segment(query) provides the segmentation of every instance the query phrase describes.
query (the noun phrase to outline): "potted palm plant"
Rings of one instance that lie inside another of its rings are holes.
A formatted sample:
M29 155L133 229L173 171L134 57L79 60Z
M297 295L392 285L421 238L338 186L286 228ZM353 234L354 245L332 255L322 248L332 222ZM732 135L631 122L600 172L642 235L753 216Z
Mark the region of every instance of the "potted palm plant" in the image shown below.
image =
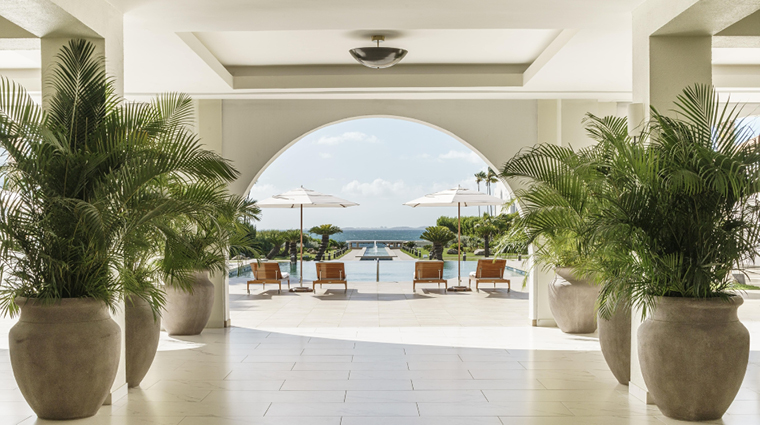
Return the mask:
M209 279L209 274L220 273L227 273L227 258L241 254L257 256L255 237L250 232L246 223L251 220L257 220L260 212L255 202L227 193L225 184L220 183L213 185L205 185L210 194L210 198L217 200L210 214L199 215L193 220L174 220L164 231L165 238L163 255L161 259L161 269L164 274L166 304L163 314L163 326L170 335L196 335L201 333L210 319L215 296L213 283Z
M549 302L552 313L559 328L565 333L593 333L596 329L596 315L595 304L599 289L587 272L591 249L588 233L590 218L596 204L592 182L596 180L597 169L589 166L599 153L592 147L575 151L571 148L547 144L540 144L520 152L503 166L502 174L503 178L515 178L526 182L525 188L515 192L516 199L522 204L522 214L514 219L510 230L500 241L499 251L516 242L534 245L535 265L554 269L556 277L549 287Z
M168 262L162 261L167 236L172 235L173 223L180 221L186 223L206 222L210 220L216 223L217 211L227 203L228 194L220 188L236 174L219 175L186 172L172 173L151 180L137 195L130 198L127 209L141 211L147 208L163 212L147 220L139 214L128 225L131 231L125 232L122 245L121 261L117 269L119 277L128 287L159 287L165 276L175 273L169 267L180 262ZM125 308L126 377L129 387L138 387L152 364L160 338L161 316L149 299L132 294L126 297ZM174 122L189 139L194 137L190 130L192 123L188 120L192 115L191 99L184 95L169 95L177 101L170 109ZM226 167L224 160L212 156L207 161L210 168ZM190 290L185 286L179 280L179 290ZM161 113L162 108L154 102L156 111ZM165 304L162 291L159 305Z
M608 306L626 303L640 308L646 319L639 328L637 348L644 380L657 405L666 416L684 420L707 420L721 418L738 392L746 371L749 353L749 333L736 317L743 298L731 292L731 271L757 255L760 242L760 207L756 201L760 185L760 144L751 140L751 130L741 124L737 108L721 104L713 88L706 86L687 87L677 99L673 117L652 109L648 144L617 142L607 180L610 190L596 221L595 234L601 240L619 240L620 278L605 280L600 295L602 311Z
M116 375L120 352L121 330L108 313L129 294L147 301L155 312L164 300L160 289L143 279L129 279L114 271L122 269L126 241L145 223L177 213L168 193L134 208L132 201L143 196L153 181L174 174L213 179L235 178L235 172L225 160L205 150L177 124L179 98L165 95L151 104L124 104L114 93L112 82L105 74L103 60L95 57L92 43L75 39L62 48L49 83L53 89L44 112L21 87L5 79L0 79L0 146L4 150L5 164L0 168L3 190L0 196L0 307L3 313L21 316L9 334L11 364L20 390L39 418L70 419L94 415L107 396Z

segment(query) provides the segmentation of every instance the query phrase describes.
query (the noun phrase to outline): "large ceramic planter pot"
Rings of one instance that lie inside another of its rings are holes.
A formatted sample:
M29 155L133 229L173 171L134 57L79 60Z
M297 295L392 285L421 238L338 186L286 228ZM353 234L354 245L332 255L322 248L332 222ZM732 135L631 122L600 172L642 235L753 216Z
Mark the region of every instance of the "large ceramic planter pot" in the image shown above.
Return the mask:
M155 316L148 302L138 297L130 296L125 303L125 311L126 371L126 379L129 387L138 387L150 368L155 357L160 337L161 318L157 315Z
M631 309L622 307L617 309L608 320L598 316L599 339L602 353L611 371L620 384L628 385L630 381L631 349Z
M96 414L108 395L117 373L121 347L121 331L103 302L92 299L63 299L53 304L42 306L37 299L20 298L15 301L21 308L20 320L9 331L10 358L15 378L22 395L39 418L59 420L89 417Z
M555 268L556 276L554 280L549 286L549 305L555 321L560 329L566 333L593 333L596 329L596 320L595 305L599 291L599 287L593 284L590 279L582 279L574 275L571 268Z
M747 369L750 344L749 332L738 319L737 310L744 300L738 296L732 296L728 301L718 298L706 300L666 297L658 298L655 310L642 324L638 331L638 352L644 380L656 403L664 415L676 419L691 421L715 420L723 416L739 390Z
M170 286L165 287L166 297L166 305L163 315L163 326L169 335L199 335L209 321L214 301L214 287L208 276L208 272L198 272L194 274L192 292L185 292Z

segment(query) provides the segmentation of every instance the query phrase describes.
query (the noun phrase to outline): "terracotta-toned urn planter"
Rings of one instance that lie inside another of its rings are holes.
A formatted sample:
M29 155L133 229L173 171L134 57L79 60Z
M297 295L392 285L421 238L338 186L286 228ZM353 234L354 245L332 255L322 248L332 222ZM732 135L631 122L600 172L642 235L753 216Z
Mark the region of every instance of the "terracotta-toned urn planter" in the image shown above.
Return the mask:
M201 333L210 319L215 296L213 283L209 279L208 272L195 272L193 279L192 291L188 292L169 286L165 286L166 298L166 305L163 314L163 326L169 335L197 335Z
M576 276L571 268L555 268L556 276L554 280L549 286L549 305L557 326L565 333L593 333L596 329L596 319L595 304L600 288L589 279L583 279Z
M630 308L619 307L608 320L598 316L598 332L601 349L606 362L613 374L620 384L625 385L629 385L630 379L631 357L631 313Z
M125 302L126 377L127 383L130 388L139 386L141 382L149 370L155 357L160 337L161 317L154 314L149 303L141 298L130 295Z
M121 331L119 325L113 320L105 303L94 299L76 298L63 299L45 306L35 299L17 298L16 302L21 308L20 319L9 331L10 358L14 375L20 391L32 409L40 418L57 420L83 418L95 415L109 394L117 373L121 347Z
M638 353L644 380L657 405L665 416L676 419L690 421L715 420L721 418L733 401L740 388L746 372L750 349L750 339L748 331L737 317L737 310L744 300L739 296L733 296L728 300L717 298L705 300L689 298L659 297L654 311L642 324L638 331Z

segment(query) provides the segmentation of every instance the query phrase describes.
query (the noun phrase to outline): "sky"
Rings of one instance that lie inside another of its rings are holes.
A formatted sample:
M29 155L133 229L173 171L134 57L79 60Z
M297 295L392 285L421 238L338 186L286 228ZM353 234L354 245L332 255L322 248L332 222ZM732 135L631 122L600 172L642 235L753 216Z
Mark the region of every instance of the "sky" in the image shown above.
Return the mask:
M419 123L389 118L366 118L335 124L315 131L289 148L267 168L253 187L250 194L251 199L261 200L300 186L360 203L360 206L343 209L304 209L304 228L327 223L342 227L423 227L434 225L437 218L442 215L456 216L456 208L412 208L401 204L424 195L458 186L477 190L474 174L487 168L486 164L478 155L456 139L440 131ZM261 221L256 224L258 229L284 229L297 228L299 223L299 210L263 209ZM462 208L462 215L478 215L478 207ZM506 188L500 183L493 194L507 198ZM482 182L479 189L485 193L485 186Z

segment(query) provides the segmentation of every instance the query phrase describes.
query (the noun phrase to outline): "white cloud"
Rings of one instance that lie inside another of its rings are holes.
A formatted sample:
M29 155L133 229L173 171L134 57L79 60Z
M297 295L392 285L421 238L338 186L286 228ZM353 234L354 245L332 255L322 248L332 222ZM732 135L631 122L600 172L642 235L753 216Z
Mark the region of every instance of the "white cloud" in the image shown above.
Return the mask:
M461 159L465 160L471 163L479 163L483 161L475 152L469 151L462 151L450 150L447 154L439 154L438 159L442 160Z
M271 184L260 184L256 183L251 189L249 194L249 198L252 199L259 200L267 198L279 193L280 193L279 189L275 186Z
M408 188L402 179L392 182L379 178L373 180L375 181L362 183L357 180L354 180L343 186L341 190L344 193L355 196L370 196L381 197L406 192Z
M333 157L333 155L329 153L328 153L323 152L319 153L320 158L324 159L328 159Z
M347 142L376 143L380 142L376 136L372 135L368 135L364 133L360 132L345 132L338 136L322 136L314 143L324 145L338 145Z

